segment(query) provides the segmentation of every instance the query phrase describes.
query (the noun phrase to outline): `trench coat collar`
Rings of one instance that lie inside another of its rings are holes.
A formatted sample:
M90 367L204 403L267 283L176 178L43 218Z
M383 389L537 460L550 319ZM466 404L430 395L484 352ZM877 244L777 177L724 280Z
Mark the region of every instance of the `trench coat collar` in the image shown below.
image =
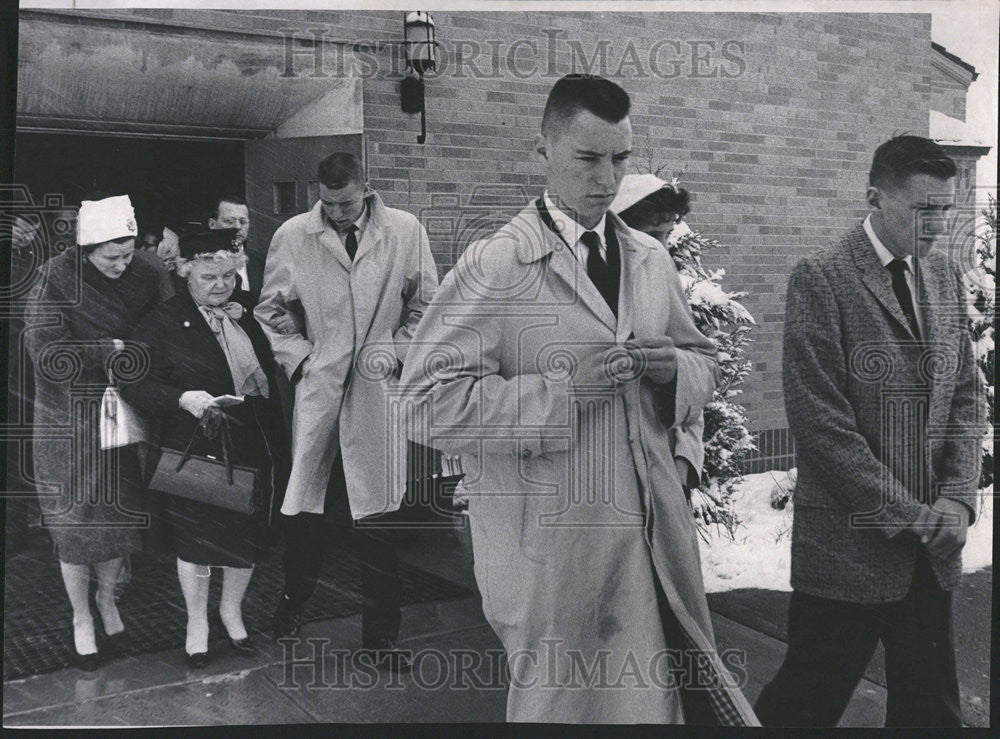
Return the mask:
M864 228L863 223L859 223L846 235L846 242L855 265L860 272L861 280L879 303L883 306L912 339L916 339L891 286L891 277L887 269L882 266L875 249ZM929 327L932 322L930 315L925 313L925 323Z
M619 289L619 319L616 318L600 293L587 276L586 268L577 260L559 234L546 224L545 211L536 200L515 217L509 225L511 235L514 241L518 260L524 265L535 263L551 255L548 264L550 270L571 287L582 303L614 332L618 341L624 341L630 332L634 316L635 299L633 295L635 280L634 275L639 266L654 249L661 247L652 238L647 241L637 238L619 216L609 211L606 215L606 225L613 229L619 244L622 265Z
M309 212L305 230L307 234L316 235L319 241L331 250L343 267L350 272L355 264L379 244L389 223L385 205L376 191L370 190L365 195L365 200L368 211L368 220L358 244L358 250L353 261L348 256L341 240L330 233L322 211L322 204L319 200Z

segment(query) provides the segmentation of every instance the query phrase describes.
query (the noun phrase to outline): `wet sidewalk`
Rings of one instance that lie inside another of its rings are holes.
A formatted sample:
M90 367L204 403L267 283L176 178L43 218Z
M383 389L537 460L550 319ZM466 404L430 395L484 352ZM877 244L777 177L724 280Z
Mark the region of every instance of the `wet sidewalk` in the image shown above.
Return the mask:
M364 671L352 670L346 655L360 641L360 621L357 617L306 624L294 649L261 639L264 648L256 660L237 656L224 644L213 644L219 654L206 671L188 670L178 650L111 662L94 674L65 670L4 685L5 727L198 725L397 722L503 722L507 692L500 673L500 643L483 619L478 598L409 607L404 615L404 629L420 632L400 642L417 656L415 673L398 679L380 672L374 680ZM714 620L720 649L746 649L749 681L744 691L752 701L763 687L759 676L770 676L780 663L784 644L718 614ZM859 688L843 721L844 726L880 726L885 689L867 679ZM466 654L465 675L454 671ZM446 673L441 670L446 659L451 661ZM316 655L323 653L321 668Z
M94 674L71 669L4 683L4 727L216 725L398 722L503 722L506 696L501 645L483 617L479 599L472 597L418 604L404 608L400 646L415 653L415 672L397 678L351 658L360 641L360 616L306 623L297 639L276 645L263 635L256 636L260 652L252 659L235 654L225 642L212 642L213 661L204 671L187 668L180 649L111 661ZM752 703L783 657L784 594L770 591L735 591L709 596L719 650L735 649L744 651L746 670L745 694ZM988 726L991 570L973 575L956 597L956 636L966 721L975 726ZM404 553L414 565L475 591L470 548L465 531L455 536L432 537ZM884 679L877 656L850 703L841 726L881 727L885 700Z

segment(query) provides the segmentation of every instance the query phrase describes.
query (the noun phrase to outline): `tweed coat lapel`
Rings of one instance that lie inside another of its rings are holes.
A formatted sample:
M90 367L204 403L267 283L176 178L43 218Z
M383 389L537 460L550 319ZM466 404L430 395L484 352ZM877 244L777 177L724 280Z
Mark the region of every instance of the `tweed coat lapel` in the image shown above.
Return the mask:
M878 259L871 242L864 230L863 225L859 224L847 235L847 242L854 262L861 273L861 280L876 299L912 338L916 339L891 286L891 277L887 269L882 266Z
M924 321L925 340L931 345L943 338L940 334L945 324L949 323L947 313L949 306L953 312L964 307L954 301L953 287L950 283L948 271L939 255L934 254L917 261L917 292L919 296L919 305Z
M943 353L950 358L955 357L954 328L964 323L966 316L964 304L955 300L955 289L947 258L942 254L932 254L920 260L917 272L919 278L917 286L924 323L925 343L929 357ZM921 373L931 387L931 417L947 416L947 410L939 408L940 404L952 397L946 392L936 392L937 388L946 390L951 379L948 372L936 371L932 369L936 362L927 362Z

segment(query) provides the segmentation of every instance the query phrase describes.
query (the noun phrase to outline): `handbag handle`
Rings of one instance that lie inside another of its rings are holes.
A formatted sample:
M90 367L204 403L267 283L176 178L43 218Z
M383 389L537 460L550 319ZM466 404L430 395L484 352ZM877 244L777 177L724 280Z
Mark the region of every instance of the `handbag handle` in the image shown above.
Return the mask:
M212 413L220 425L220 441L222 449L223 457L227 472L227 480L231 486L234 482L233 470L230 458L230 450L231 440L228 415L221 411ZM179 459L175 471L179 472L191 457L191 449L199 432L204 430L209 419L208 411L206 411Z
M231 436L228 421L228 417L222 414L223 419L220 431L220 439L224 461L226 466L228 482L230 486L234 483L233 470L230 458Z

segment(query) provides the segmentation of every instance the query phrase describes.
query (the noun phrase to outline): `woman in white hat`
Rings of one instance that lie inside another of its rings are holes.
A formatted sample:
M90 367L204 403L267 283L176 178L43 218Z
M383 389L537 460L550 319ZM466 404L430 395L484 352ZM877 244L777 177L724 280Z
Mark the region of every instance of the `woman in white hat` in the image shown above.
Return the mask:
M125 629L114 599L114 591L127 555L141 550L141 530L148 524L139 502L138 467L134 446L102 451L99 433L102 394L108 383L109 368L131 375L144 371L142 356L123 344L135 323L158 302L158 276L148 265L131 261L137 232L134 211L127 195L82 202L77 221L77 245L52 258L42 269L41 278L30 295L25 315L25 346L35 366L36 390L34 455L36 486L46 525L52 537L73 612L74 643L79 667L93 671L100 662L94 621L89 604L90 567L97 575L96 604L111 650L124 646Z
M651 174L629 174L624 177L611 209L630 227L655 238L669 251L678 238L691 231L682 219L690 212L690 197L688 191ZM677 470L685 493L690 500L691 491L699 484L704 460L704 448L702 437L704 430L704 414L700 413L694 421L678 430L671 430L671 443Z
M683 222L683 217L690 212L690 197L688 191L651 174L630 174L625 176L610 209L620 217L630 227L654 237L665 246L689 230Z

